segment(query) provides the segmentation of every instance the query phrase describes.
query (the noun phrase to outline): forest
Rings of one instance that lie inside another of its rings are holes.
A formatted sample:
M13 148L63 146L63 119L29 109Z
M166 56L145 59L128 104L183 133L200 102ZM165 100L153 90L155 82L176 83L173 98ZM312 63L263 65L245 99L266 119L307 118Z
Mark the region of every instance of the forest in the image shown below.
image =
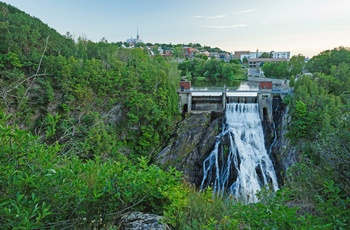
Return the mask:
M208 59L205 55L205 58L201 57L190 60L186 60L178 64L178 68L181 72L180 71L181 76L187 80L191 81L193 85L200 86L223 86L225 83L230 85L239 83L241 81L246 79L246 73L241 67L238 60L231 60L228 64L224 61L216 59Z
M178 107L178 83L183 77L214 82L221 78L240 79L243 73L238 64L201 59L189 60L182 63L158 55L151 57L141 48L127 49L103 39L99 42L93 42L85 38L72 39L71 34L61 35L38 19L0 1L0 215L0 226L4 229L118 229L117 223L121 215L129 211L138 211L164 216L164 221L173 229L348 229L350 224L350 174L349 170L350 152L350 49L343 47L323 51L301 67L307 69L313 75L301 75L299 69L285 77L293 77L293 93L283 101L288 106L290 119L287 136L289 143L298 153L297 163L288 169L284 176L284 186L274 194L267 189L259 194L260 202L247 205L232 197L225 198L214 195L210 187L202 191L186 182L181 172L171 167L166 169L153 163L153 159L170 136L175 125L181 118Z

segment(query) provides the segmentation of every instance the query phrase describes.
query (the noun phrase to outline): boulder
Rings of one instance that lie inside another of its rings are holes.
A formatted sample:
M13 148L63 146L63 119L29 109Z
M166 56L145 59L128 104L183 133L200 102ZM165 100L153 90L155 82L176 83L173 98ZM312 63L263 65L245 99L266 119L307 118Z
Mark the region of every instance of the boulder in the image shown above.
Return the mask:
M170 228L167 224L163 223L162 222L163 217L152 214L147 214L140 212L129 212L125 214L121 217L121 218L118 225L118 229L125 230L170 230Z

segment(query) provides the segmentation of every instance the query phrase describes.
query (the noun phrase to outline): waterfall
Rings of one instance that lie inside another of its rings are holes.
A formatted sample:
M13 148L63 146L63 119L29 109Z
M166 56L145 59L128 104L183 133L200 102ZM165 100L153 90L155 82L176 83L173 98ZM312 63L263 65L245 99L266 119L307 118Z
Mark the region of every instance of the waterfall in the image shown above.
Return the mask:
M214 149L208 157L203 161L203 179L201 185L201 190L208 186L212 186L215 193L220 195L231 194L242 202L249 203L258 201L256 194L259 191L266 185L274 191L278 190L278 185L273 165L268 155L264 145L264 136L259 113L259 106L255 103L231 103L226 105L226 121L223 127L223 131L217 136L217 140Z

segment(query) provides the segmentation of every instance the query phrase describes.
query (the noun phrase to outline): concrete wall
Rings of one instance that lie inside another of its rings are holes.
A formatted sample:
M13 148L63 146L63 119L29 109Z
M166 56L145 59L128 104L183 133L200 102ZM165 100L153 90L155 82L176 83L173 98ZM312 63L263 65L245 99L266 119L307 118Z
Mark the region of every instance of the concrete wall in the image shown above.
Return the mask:
M216 103L193 103L192 106L191 110L194 111L221 111L223 110L223 106L220 102L220 104Z
M273 115L273 109L276 109L277 103L280 103L281 99L276 100L276 94L273 99L273 97L270 90L261 90L257 95L257 97L227 97L225 92L223 92L222 96L215 96L211 97L205 96L200 97L196 96L192 96L192 92L179 92L179 106L180 112L187 112L212 111L221 111L225 110L226 103L230 103L234 102L239 103L259 103L259 111L261 120L265 120L267 119L272 123ZM188 111L183 111L185 107Z
M258 98L259 109L261 121L262 120L268 119L270 121L272 121L273 117L272 112L272 98L271 93L259 93Z

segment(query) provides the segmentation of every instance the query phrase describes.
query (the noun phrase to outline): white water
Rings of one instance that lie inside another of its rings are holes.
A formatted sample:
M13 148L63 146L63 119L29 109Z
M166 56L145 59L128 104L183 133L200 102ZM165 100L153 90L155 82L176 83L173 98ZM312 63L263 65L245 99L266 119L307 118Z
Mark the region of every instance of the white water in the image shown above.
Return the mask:
M256 194L265 186L266 186L274 191L278 190L278 185L273 165L268 155L264 145L264 136L259 113L258 104L252 103L246 104L238 103L227 104L226 111L226 122L223 128L223 132L218 136L214 149L208 157L203 163L204 172L201 189L203 189L208 186L213 186L214 191L222 196L227 193L231 194L242 202L249 203L258 201Z

